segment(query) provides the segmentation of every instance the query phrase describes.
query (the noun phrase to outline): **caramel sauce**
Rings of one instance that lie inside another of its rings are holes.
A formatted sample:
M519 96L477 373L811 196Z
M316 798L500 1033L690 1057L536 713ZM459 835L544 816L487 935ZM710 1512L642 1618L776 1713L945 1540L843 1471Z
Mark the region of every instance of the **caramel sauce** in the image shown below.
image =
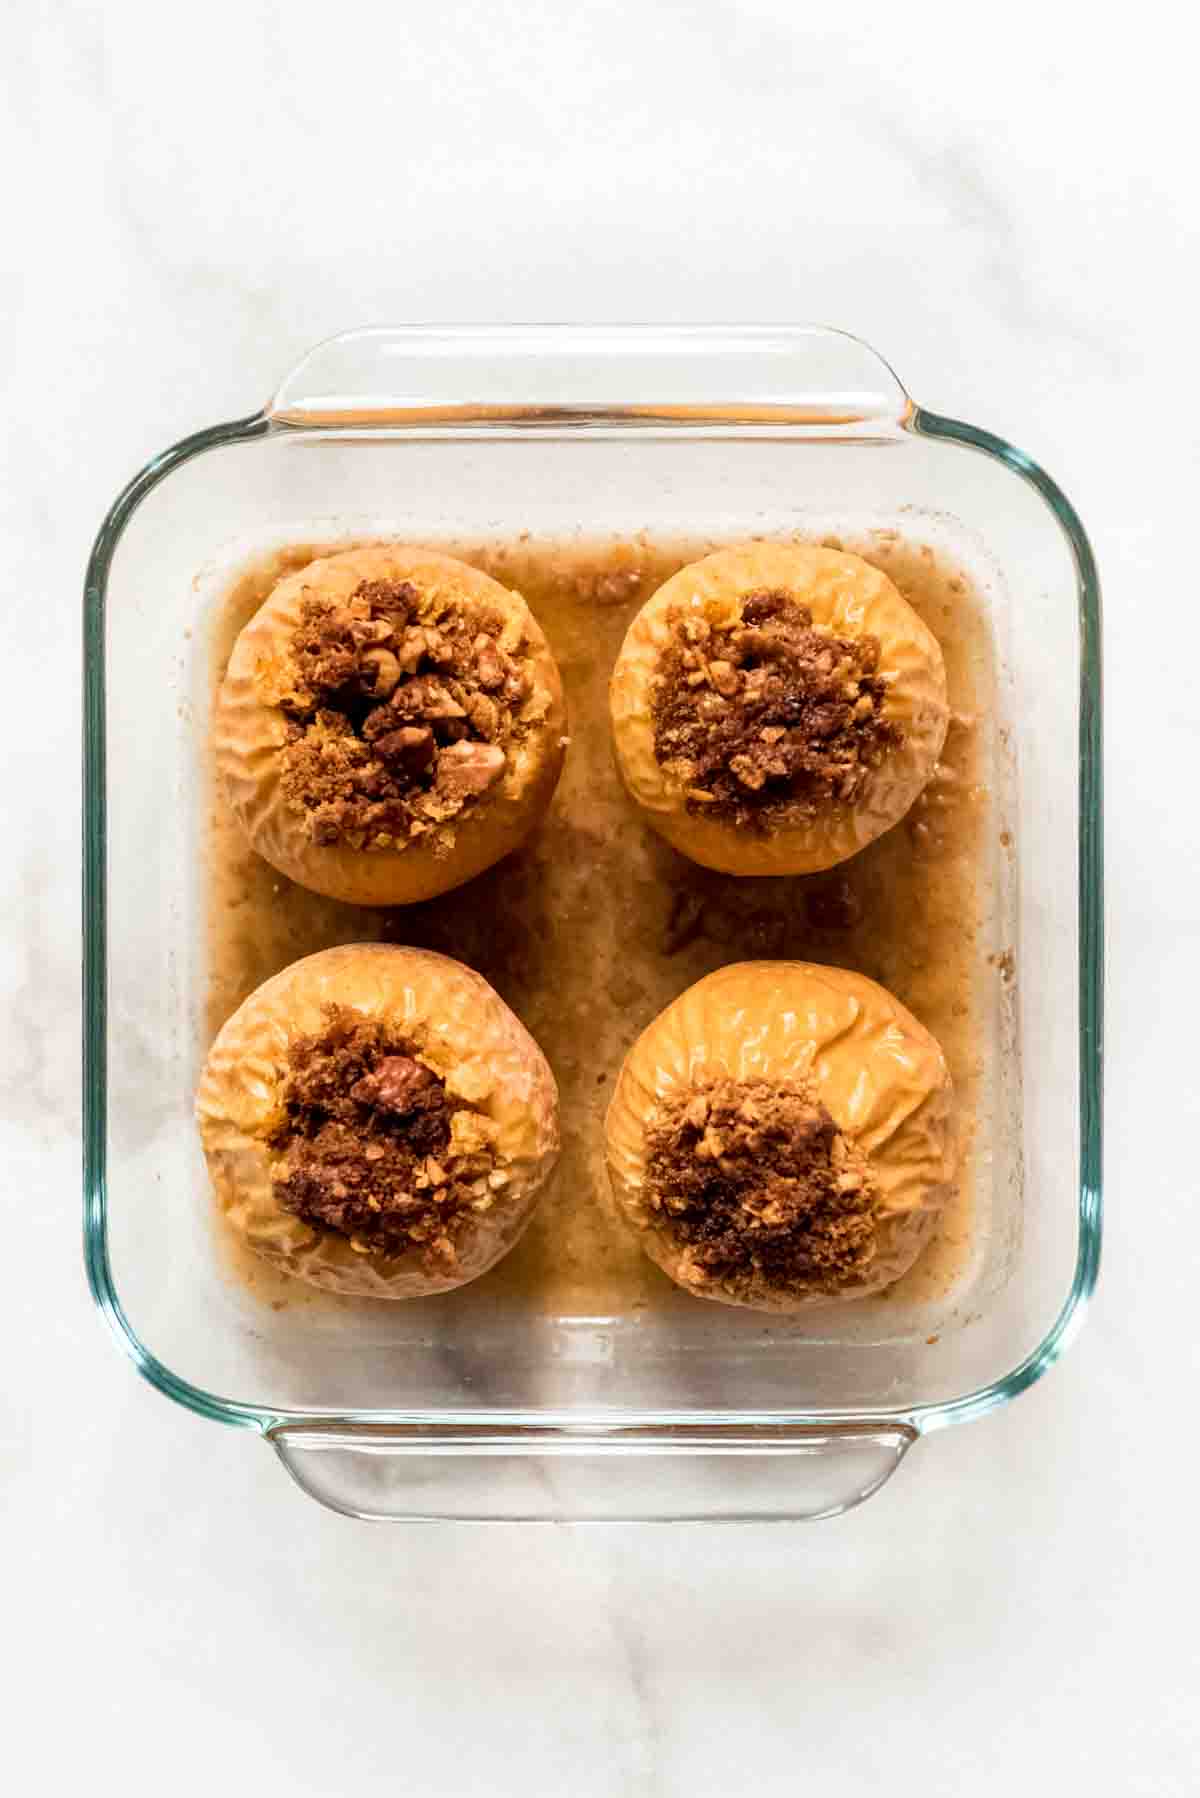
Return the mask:
M828 874L788 879L740 879L699 869L659 840L626 797L613 766L607 706L608 679L628 623L641 602L684 564L721 545L703 539L535 540L438 543L524 595L545 631L563 672L571 740L562 782L544 823L522 850L460 889L418 906L375 911L327 900L289 882L249 849L214 780L208 780L209 971L207 1039L258 984L298 957L347 941L383 940L435 949L468 963L490 981L538 1039L560 1082L563 1158L523 1240L499 1266L465 1292L489 1303L517 1302L551 1316L618 1316L663 1301L672 1288L611 1215L603 1159L603 1117L622 1057L644 1026L688 985L723 964L753 958L798 958L856 969L890 988L940 1040L957 1093L961 1160L957 1192L930 1244L908 1276L867 1304L923 1304L952 1295L968 1273L976 1224L976 1141L989 987L1008 975L988 963L982 926L989 832L995 831L981 723L994 705L994 661L985 605L969 574L943 551L889 531L820 540L862 555L886 572L941 642L953 718L941 764L909 816L864 851ZM307 543L276 551L243 568L215 609L210 639L213 695L237 634L283 574L348 543ZM226 1244L226 1257L264 1303L341 1303L278 1275L247 1252Z

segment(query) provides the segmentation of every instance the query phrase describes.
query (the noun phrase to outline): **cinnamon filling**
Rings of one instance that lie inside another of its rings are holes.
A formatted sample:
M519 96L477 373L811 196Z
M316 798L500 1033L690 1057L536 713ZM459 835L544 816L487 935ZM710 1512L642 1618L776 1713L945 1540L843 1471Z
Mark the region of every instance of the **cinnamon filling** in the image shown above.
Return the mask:
M901 728L883 717L886 684L879 672L879 643L872 635L850 640L814 629L811 612L782 592L760 592L744 599L740 623L718 627L702 616L676 615L662 656L652 708L655 752L660 765L677 769L688 788L687 809L765 831L838 805L853 806L886 753L904 739Z
M445 1081L419 1059L418 1045L347 1008L330 1005L321 1033L295 1040L290 1047L281 1096L282 1117L269 1142L280 1155L272 1171L273 1192L282 1207L317 1228L346 1236L357 1251L399 1255L417 1250L430 1271L453 1272L470 1219L490 1208L508 1176L497 1164L492 1122L446 1090Z
M783 1293L815 1290L834 1292L865 1277L876 1254L874 1195L865 1156L844 1136L810 1087L761 1080L722 1079L695 1087L663 1106L648 1134L647 1191L661 1230L686 1252L697 1283L740 1285L752 1279Z
M290 722L281 785L291 807L303 815L312 842L369 850L400 849L478 803L503 776L512 746L524 731L520 712L533 687L524 644L514 652L500 646L504 620L496 610L455 601L432 611L409 582L363 582L343 606L306 597L291 647L296 686L282 706Z

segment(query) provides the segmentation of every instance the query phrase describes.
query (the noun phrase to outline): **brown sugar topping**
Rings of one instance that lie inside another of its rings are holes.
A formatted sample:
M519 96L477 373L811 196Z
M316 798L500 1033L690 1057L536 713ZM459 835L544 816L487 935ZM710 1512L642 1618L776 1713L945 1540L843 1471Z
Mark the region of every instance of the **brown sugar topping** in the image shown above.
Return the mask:
M453 1272L470 1219L489 1208L506 1177L497 1165L491 1121L448 1092L444 1081L420 1060L417 1045L345 1007L328 1006L322 1031L291 1044L281 1095L282 1117L269 1142L280 1155L272 1171L273 1193L282 1207L315 1227L347 1236L355 1249L397 1255L419 1250L424 1265L433 1272Z
M504 618L484 605L456 602L431 615L411 582L363 582L342 606L306 596L291 646L296 686L282 706L290 722L281 783L289 804L304 817L310 840L325 845L344 843L363 850L398 849L446 824L484 797L502 777L513 745L526 729L520 713L532 689L526 646L511 650L500 646Z
M845 639L815 630L810 611L782 592L760 592L743 600L741 621L726 627L678 612L672 617L670 641L662 653L652 708L655 752L660 765L676 767L688 788L688 809L764 831L835 805L852 806L889 749L902 742L902 729L882 717L887 685L878 673L879 643L873 636Z
M753 1279L781 1293L834 1292L865 1277L875 1255L875 1198L865 1157L842 1133L812 1090L804 1086L765 1081L725 1079L694 1087L663 1106L648 1134L647 1187L649 1202L661 1230L685 1251L698 1282L737 1287Z

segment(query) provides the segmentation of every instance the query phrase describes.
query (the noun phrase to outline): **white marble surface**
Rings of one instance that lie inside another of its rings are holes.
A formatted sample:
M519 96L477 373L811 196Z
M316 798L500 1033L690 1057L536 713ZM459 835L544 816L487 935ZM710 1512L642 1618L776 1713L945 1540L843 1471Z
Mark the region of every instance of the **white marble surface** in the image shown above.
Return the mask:
M1 17L5 425L0 493L6 577L5 793L2 1085L6 1262L0 1431L6 1523L4 1758L17 1790L480 1794L868 1793L995 1794L1061 1779L1077 1791L1167 1796L1194 1790L1197 1770L1195 1172L1186 1146L1199 1121L1190 1030L1197 995L1196 578L1185 559L1197 497L1195 99L1190 56L1156 3L1109 29L1071 9L838 8L820 25L787 0L404 6L215 0L202 7L15 3ZM1092 529L1106 585L1110 712L1110 1229L1102 1294L1081 1341L1053 1377L999 1417L922 1444L885 1495L839 1522L796 1528L477 1532L354 1527L307 1504L253 1439L192 1419L140 1385L91 1314L77 1255L77 601L89 537L117 485L149 454L191 428L253 407L302 348L338 328L379 320L591 318L825 320L859 331L888 354L921 400L1009 435L1059 475Z

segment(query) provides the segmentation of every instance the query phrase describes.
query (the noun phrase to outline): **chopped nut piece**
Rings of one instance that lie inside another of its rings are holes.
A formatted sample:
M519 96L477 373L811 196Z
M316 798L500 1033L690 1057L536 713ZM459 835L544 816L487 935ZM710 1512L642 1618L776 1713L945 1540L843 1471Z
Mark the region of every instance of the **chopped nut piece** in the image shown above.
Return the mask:
M485 637L482 644L477 643L475 662L479 684L488 692L492 692L500 688L504 681L505 671L500 654L493 640Z
M459 1110L452 1115L450 1126L450 1147L453 1154L470 1155L491 1149L499 1130L491 1119L467 1110Z
M712 1160L720 1157L724 1148L724 1141L722 1135L710 1125L705 1126L704 1134L695 1151L696 1155L702 1159Z
M366 651L362 658L363 666L370 676L370 690L374 698L383 699L389 698L399 681L401 670L396 656L386 649L378 648Z
M436 755L436 747L431 729L423 726L405 726L377 739L375 747L385 759L398 762L409 770L418 771L428 766Z
M438 787L452 795L481 794L497 781L504 769L506 760L503 750L492 744L459 742L441 751L438 757Z
M405 632L396 652L400 668L405 674L415 673L426 652L427 642L425 631L418 627L410 627Z
M499 710L496 702L485 694L477 694L468 701L467 711L470 722L481 738L489 741L496 735L499 719Z
M442 631L433 627L425 626L426 652L429 660L438 668L448 668L453 666L454 662L453 650L447 637Z
M432 720L466 718L466 709L457 702L442 683L430 677L422 677L409 683L400 696L400 701L406 710Z
M732 758L729 765L738 782L744 787L756 791L762 788L767 777L766 772L760 764L755 762L747 755L740 755Z

